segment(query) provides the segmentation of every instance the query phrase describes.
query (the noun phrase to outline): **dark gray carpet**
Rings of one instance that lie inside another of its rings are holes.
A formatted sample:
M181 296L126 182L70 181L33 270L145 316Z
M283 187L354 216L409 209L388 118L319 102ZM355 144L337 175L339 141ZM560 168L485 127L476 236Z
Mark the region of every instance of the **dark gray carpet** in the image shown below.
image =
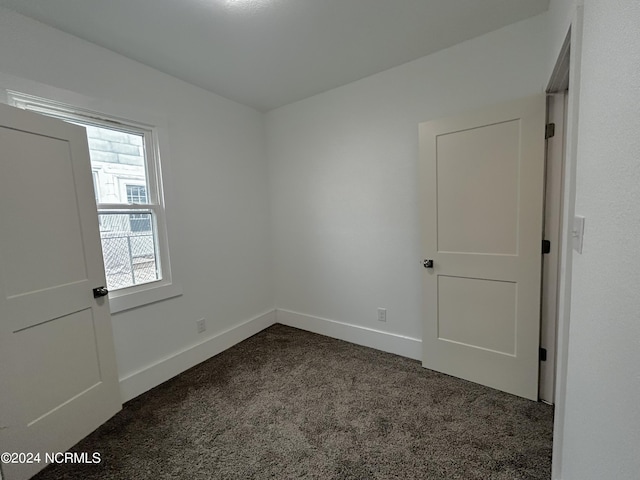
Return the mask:
M78 452L100 452L103 460L99 465L52 465L38 475L37 480L92 479L460 479L497 480L550 479L553 408L423 369L419 362L279 325L274 326L127 403L119 414L73 448Z

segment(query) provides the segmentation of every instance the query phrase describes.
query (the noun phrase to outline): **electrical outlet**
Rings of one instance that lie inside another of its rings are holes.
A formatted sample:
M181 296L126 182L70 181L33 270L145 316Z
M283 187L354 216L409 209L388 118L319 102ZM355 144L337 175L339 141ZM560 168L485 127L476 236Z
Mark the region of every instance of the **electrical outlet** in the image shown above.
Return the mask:
M378 321L382 322L386 322L387 310L384 308L378 308L377 313L378 311Z
M197 323L197 332L199 333L203 333L206 329L206 325L204 317L203 319L201 319L197 320L196 325Z

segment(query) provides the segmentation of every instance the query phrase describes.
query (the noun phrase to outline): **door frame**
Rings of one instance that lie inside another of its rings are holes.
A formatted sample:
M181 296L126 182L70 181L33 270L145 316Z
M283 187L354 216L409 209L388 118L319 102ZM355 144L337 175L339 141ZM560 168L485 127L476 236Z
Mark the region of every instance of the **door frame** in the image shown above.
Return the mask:
M565 158L564 154L565 138L566 99L568 88L568 70L557 92L547 92L546 123L555 125L555 131L552 139L548 139L545 147L544 214L543 227L544 239L550 242L550 251L542 256L540 334L540 347L545 349L546 353L545 359L539 362L539 375L538 392L539 400L552 405L555 403L556 342L557 330L559 283L559 267L562 255L561 238L563 223L562 213L563 209L563 190L562 186Z
M559 89L564 77L568 78L567 106L565 112L565 130L564 165L562 191L561 236L557 303L555 389L555 406L552 463L552 480L559 480L562 476L562 451L564 439L564 426L566 403L566 387L570 325L571 301L572 263L573 252L572 227L575 214L576 180L581 59L582 55L583 6L579 4L574 10L563 46L558 56L547 86L547 92L551 93Z

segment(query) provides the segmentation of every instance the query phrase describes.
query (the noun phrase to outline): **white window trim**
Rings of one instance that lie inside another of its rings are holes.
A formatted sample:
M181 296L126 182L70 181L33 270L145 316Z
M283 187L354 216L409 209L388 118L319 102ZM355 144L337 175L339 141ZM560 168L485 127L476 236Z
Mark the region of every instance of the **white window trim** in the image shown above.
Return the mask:
M149 200L155 203L147 205L125 205L129 210L141 209L154 211L156 221L154 226L159 250L157 258L162 274L162 279L109 292L109 301L111 313L117 313L182 295L182 286L174 281L170 261L170 249L167 231L165 199L165 184L161 170L160 148L161 140L161 132L157 126L133 121L123 118L36 96L11 90L5 90L7 104L30 111L69 120L77 120L81 122L119 129L125 131L129 127L132 133L144 132L144 150L153 157L153 161L145 162L147 177ZM101 204L101 210L109 210L109 205ZM116 206L120 209L124 206L120 204Z

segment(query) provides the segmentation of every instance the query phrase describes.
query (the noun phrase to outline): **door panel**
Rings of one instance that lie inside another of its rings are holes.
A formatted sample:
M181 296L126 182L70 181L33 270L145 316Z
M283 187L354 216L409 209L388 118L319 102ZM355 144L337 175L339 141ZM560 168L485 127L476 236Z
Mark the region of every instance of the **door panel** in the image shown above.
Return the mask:
M3 451L41 453L42 462L27 465L3 464L5 480L26 479L45 466L43 453L65 451L121 409L108 299L93 299L92 289L105 284L104 272L86 136L84 128L0 104L0 145L2 157L0 164L0 295L0 382L3 394L0 406L0 440Z
M28 328L14 334L17 349L30 352L30 359L16 365L16 373L22 380L22 392L25 401L23 405L26 423L30 424L50 412L69 399L100 383L100 367L95 342L95 330L91 309L89 308L45 323L37 328ZM42 395L41 391L46 391L48 395ZM69 342L68 338L73 338L74 342Z
M438 323L438 339L509 355L515 355L515 329L517 285L513 282L446 276L438 276L438 298L439 302Z
M436 138L438 185L447 187L437 189L438 218L438 250L461 253L517 254L518 193L517 188L519 143L518 138L519 124L516 120L442 135ZM505 181L496 182L497 178Z
M449 118L420 124L421 216L424 258L434 260L434 267L424 270L423 366L528 398L537 400L543 191L544 159L544 96L536 96Z
M86 279L87 275L84 259L81 229L78 214L71 215L67 212L77 212L77 201L75 196L74 179L68 141L0 127L0 143L3 152L12 154L11 162L2 162L0 169L0 186L3 201L0 212L3 220L3 227L0 231L3 253L5 290L8 298ZM42 248L42 237L47 238L47 248Z

